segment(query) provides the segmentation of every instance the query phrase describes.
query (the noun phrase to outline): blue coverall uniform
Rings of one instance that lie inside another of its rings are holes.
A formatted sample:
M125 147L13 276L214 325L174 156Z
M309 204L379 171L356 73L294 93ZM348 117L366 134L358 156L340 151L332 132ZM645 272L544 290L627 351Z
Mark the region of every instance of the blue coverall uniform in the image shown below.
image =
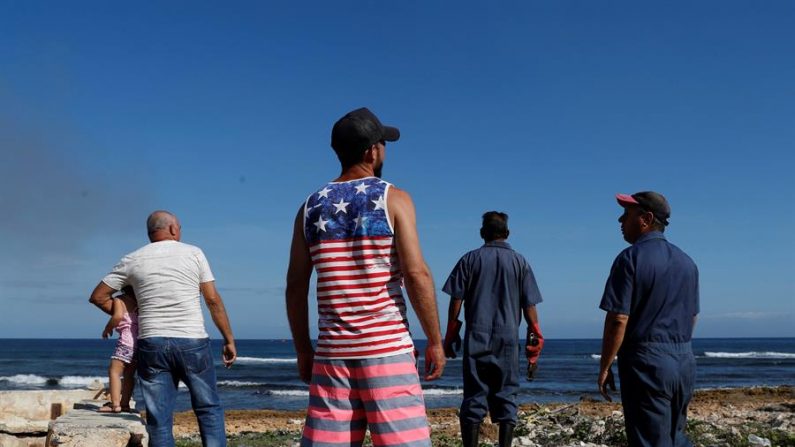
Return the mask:
M464 397L460 412L460 420L466 423L478 424L484 419L488 410L493 423L517 423L516 395L519 387L519 351L518 330L524 308L540 303L542 299L534 276L529 264L522 255L514 251L508 243L499 241L485 243L481 248L469 252L461 258L451 273L442 290L455 299L463 299L466 327L464 341L463 374L464 378Z
M691 346L694 318L699 312L698 270L692 259L676 246L668 242L662 233L657 231L643 234L634 244L620 253L614 261L600 306L602 310L629 315L624 340L618 353L618 367L627 434L630 446L692 446L684 433L687 409L694 387L696 368Z

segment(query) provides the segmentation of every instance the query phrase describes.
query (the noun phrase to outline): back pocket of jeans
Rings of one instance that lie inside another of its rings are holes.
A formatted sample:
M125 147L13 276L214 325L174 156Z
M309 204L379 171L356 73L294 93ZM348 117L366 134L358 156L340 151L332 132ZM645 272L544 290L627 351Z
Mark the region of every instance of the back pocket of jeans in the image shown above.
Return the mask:
M205 371L212 366L212 357L208 346L204 344L204 346L190 350L184 351L182 355L186 371L198 374Z
M138 364L137 367L137 371L141 378L145 380L150 380L160 373L168 370L168 366L164 363L163 354L161 351L155 350L144 350L138 349L136 356Z

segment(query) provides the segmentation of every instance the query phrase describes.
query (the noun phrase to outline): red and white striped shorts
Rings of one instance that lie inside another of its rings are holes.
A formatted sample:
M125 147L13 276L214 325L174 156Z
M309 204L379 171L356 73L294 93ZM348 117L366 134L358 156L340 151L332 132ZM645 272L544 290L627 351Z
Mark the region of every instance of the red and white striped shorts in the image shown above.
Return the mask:
M361 446L369 426L373 446L430 447L430 431L427 420L423 396L413 354L408 353L383 358L351 360L316 358L313 365L313 374L310 387L310 400L301 443L301 447L326 447Z

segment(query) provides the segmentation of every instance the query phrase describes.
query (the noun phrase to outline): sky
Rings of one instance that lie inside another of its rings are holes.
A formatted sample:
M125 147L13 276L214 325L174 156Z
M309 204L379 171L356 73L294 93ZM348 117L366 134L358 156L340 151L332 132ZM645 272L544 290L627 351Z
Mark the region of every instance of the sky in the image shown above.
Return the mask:
M443 328L448 298L440 289L460 255L481 245L478 231L482 212L495 209L510 214L511 243L532 265L544 299L538 309L545 338L600 338L604 313L597 308L613 258L628 245L621 238L615 194L654 189L666 195L673 209L666 237L693 257L700 270L701 313L695 337L795 337L795 35L795 4L788 1L614 2L393 2L371 1L321 2L60 2L0 0L0 338L99 338L107 318L86 301L97 283L123 255L147 243L144 220L153 209L169 209L181 219L184 241L201 247L208 257L237 338L290 338L283 297L292 221L302 200L340 173L330 144L331 125L348 111L365 105L402 132L400 141L388 145L383 177L413 195L422 249L433 273ZM425 338L412 314L415 338ZM211 337L219 334L206 319Z

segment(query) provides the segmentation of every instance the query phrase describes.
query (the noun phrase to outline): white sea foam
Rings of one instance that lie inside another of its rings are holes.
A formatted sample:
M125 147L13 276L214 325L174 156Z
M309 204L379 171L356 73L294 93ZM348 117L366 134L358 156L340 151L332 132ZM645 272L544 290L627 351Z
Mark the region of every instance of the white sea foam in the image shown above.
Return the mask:
M590 356L592 359L601 360L601 355L599 354L591 354ZM616 355L615 359L619 358Z
M103 383L107 383L107 377L93 376L65 376L61 378L49 378L32 374L20 374L12 376L4 376L0 377L0 381L4 381L20 385L35 385L39 386L48 384L68 388L76 388L85 387L93 383L98 380Z
M31 374L18 374L11 376L0 376L0 381L3 381L21 385L43 385L47 383L48 379L45 377L40 376Z
M267 394L282 396L297 396L301 397L310 395L308 390L284 390L278 389L280 390L269 390Z
M757 352L754 351L750 352L704 352L705 357L710 358L741 359L795 359L795 353L769 352Z
M458 395L463 393L463 389L442 389L435 388L431 389L423 389L423 394L426 395L440 396L441 395Z
M236 363L241 364L263 364L286 363L296 363L297 360L294 358L269 358L247 357L237 357Z
M264 385L263 383L247 381L227 380L222 380L217 382L219 386L237 387L244 387L259 386Z

